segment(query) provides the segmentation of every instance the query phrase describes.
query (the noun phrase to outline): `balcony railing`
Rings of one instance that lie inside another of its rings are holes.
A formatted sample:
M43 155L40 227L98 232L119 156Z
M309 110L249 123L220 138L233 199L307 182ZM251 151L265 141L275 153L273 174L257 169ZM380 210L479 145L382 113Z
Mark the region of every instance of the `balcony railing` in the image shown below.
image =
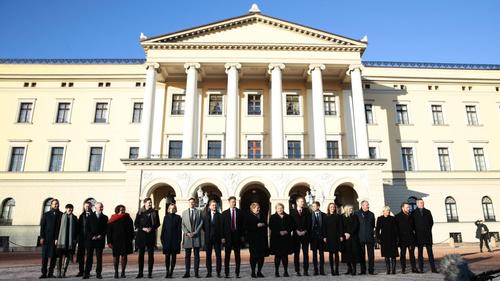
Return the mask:
M272 155L260 155L260 157L256 157L251 155L250 156L245 154L240 154L237 158L229 160L257 160L255 161L262 160L355 160L360 159L355 155L336 155L332 157L329 157L325 159L319 159L315 158L315 155L311 154L294 155L293 157L289 157L286 155L282 158L276 159L278 158L272 158ZM212 156L210 157L206 154L195 154L191 159L216 160L226 160L225 155L217 155L217 157ZM176 155L175 157L170 155L166 154L153 154L150 158L159 159L166 159L171 160L180 159L182 158Z

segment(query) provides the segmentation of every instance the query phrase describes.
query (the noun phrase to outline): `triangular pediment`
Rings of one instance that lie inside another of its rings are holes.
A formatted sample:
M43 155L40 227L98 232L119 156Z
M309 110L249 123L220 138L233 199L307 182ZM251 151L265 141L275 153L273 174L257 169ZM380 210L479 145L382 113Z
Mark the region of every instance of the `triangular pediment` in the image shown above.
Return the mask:
M272 46L285 47L297 50L303 47L318 48L328 48L328 50L342 50L363 52L366 47L366 43L331 33L294 23L259 14L249 14L243 16L225 20L206 25L145 39L140 43L146 48L157 47L164 48L170 45L179 47L184 46L199 47L232 46L236 47L240 46Z

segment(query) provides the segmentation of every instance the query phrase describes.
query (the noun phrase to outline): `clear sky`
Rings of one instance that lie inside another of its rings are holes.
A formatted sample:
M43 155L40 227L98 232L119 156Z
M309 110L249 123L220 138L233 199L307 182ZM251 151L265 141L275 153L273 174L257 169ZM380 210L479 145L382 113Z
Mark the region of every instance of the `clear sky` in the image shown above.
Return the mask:
M500 64L500 0L359 0L355 1L349 0L234 0L230 1L214 0L193 1L187 0L140 0L0 0L0 58L143 58L144 54L139 44L139 35L142 31L148 36L154 36L245 14L253 2L257 3L264 14L317 28L356 39L368 35L369 45L363 57L364 60L414 61L425 62L480 63Z

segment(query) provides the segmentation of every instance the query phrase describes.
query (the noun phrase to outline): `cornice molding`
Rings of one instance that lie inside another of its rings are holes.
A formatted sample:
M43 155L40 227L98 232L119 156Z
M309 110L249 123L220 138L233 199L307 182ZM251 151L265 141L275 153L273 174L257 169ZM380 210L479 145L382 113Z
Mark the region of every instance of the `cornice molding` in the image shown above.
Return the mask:
M367 159L363 160L290 160L285 159L263 160L237 159L239 160L225 160L189 159L121 159L122 163L127 166L315 166L381 166L385 165L386 161L385 159L371 160Z

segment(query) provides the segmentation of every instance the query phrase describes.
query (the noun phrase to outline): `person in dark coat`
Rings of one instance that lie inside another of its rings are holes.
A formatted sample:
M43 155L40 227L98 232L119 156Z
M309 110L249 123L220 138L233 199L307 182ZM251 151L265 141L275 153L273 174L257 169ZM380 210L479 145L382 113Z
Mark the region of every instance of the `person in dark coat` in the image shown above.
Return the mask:
M361 251L360 256L360 275L366 274L366 256L368 256L368 273L371 275L375 274L374 269L374 252L375 240L374 236L375 222L375 217L373 213L369 209L369 202L364 199L361 203L361 209L356 211L355 214L358 218L359 224L359 239Z
M409 255L411 267L413 273L417 273L416 263L415 256L415 244L414 231L411 223L410 210L410 205L406 202L401 203L401 212L396 215L395 218L397 227L398 239L398 243L400 250L400 261L403 275L406 273L406 255L407 249Z
M314 275L325 275L324 266L324 251L325 245L324 240L326 237L326 223L325 225L326 218L326 214L320 211L320 202L316 201L312 203L311 223L310 236L310 241L311 249L313 253L313 259ZM319 267L318 264L318 255L319 257Z
M268 241L267 222L266 215L260 213L260 205L255 202L250 205L250 213L245 221L246 222L247 240L249 242L250 260L252 275L251 273L252 278L260 277L261 278L265 276L262 273L262 269L264 262L264 258L269 255ZM257 268L257 274L256 271L256 266Z
M126 211L125 206L121 205L115 206L115 214L112 215L108 222L107 235L107 239L108 247L112 249L114 272L114 277L119 279L118 271L119 263L121 257L121 278L126 278L125 272L129 254L133 253L133 249L134 227L133 222L130 216Z
M152 208L152 202L151 198L145 198L143 201L143 206L138 212L134 223L136 231L136 248L139 250L138 263L139 270L136 278L143 278L144 260L144 256L147 249L148 254L148 278L151 278L154 264L154 251L156 247L156 231L160 225L158 214L158 212Z
M42 245L42 265L41 270L42 274L40 277L41 279L46 278L54 278L54 268L55 270L57 256L56 255L56 247L55 242L58 236L59 226L60 221L62 213L59 209L59 201L56 199L52 199L50 205L50 210L44 213L41 220L40 227L40 245ZM49 258L50 260L50 266L49 263Z
M383 210L383 215L377 218L376 227L375 231L377 240L381 246L381 256L385 258L386 268L387 274L395 274L396 262L396 257L398 256L397 241L398 236L397 233L397 225L394 216L391 216L390 209L388 206L385 206Z
M165 256L165 260L166 274L165 278L172 278L176 263L176 255L180 253L181 244L182 238L182 220L180 216L176 214L177 210L175 203L169 203L167 211L163 220L162 228L160 237L163 248L163 253Z
M217 203L215 200L211 200L208 205L208 209L203 218L203 226L205 238L206 263L207 273L206 278L212 277L212 250L216 251L215 252L216 258L216 267L217 277L220 278L221 274L222 263L221 250L223 236L222 234L223 230L222 225L222 216L217 210Z
M296 209L291 210L290 214L294 221L295 226L295 230L293 235L294 241L294 263L295 269L297 276L301 276L300 269L300 252L302 248L303 261L303 265L304 275L307 276L308 274L309 262L309 243L311 224L311 214L309 210L305 205L305 201L303 197L298 197L296 200Z
M484 224L482 220L478 220L475 222L476 228L477 226L476 233L476 238L480 240L480 252L483 252L483 241L489 253L493 251L490 249L488 241L489 241L490 237L489 231L488 227Z
M230 259L231 251L234 251L235 261L235 274L237 278L239 277L241 260L240 253L241 246L244 241L244 217L240 209L236 208L236 198L232 195L228 200L229 204L229 208L222 213L223 227L223 241L225 249L224 265L225 269L225 277L229 277L229 271Z
M182 229L184 234L183 239L183 247L185 250L185 273L182 278L190 278L191 258L191 253L194 252L194 269L195 277L198 278L199 276L200 250L203 246L204 242L203 227L203 221L202 217L201 212L196 206L196 202L194 198L190 198L188 201L190 207L182 213Z
M76 245L78 232L78 221L77 217L73 213L73 208L74 208L72 204L68 204L65 206L66 212L62 214L58 228L58 236L56 242L56 248L58 259L58 271L57 278L65 278L68 266L75 252Z
M75 277L82 277L84 273L85 267L85 258L87 255L86 253L92 246L90 222L90 219L93 213L92 210L92 203L88 201L83 204L83 211L80 215L78 221L78 235L77 244L78 242L77 251L77 261L79 265L79 269L78 273Z
M339 252L341 247L341 243L343 239L342 220L342 215L337 214L336 207L335 203L329 203L328 207L325 221L326 237L323 239L326 244L326 249L329 253L329 262L332 275L339 275Z
M416 203L417 203L417 208L413 211L411 216L412 220L412 225L415 232L416 242L418 249L418 258L419 272L423 273L423 268L424 264L423 259L423 248L425 247L427 252L430 265L432 273L438 273L435 264L432 247L433 243L432 232L433 223L433 219L432 215L430 211L424 207L424 203L423 199L418 199Z
M274 261L275 265L275 276L278 277L280 276L279 271L280 262L283 265L284 271L283 277L289 277L288 270L288 255L293 252L292 241L293 243L292 236L291 236L294 229L294 224L293 219L289 215L284 212L284 205L280 203L277 203L275 209L276 207L276 213L271 216L269 220L269 228L271 232L270 237L270 254L275 255Z
M102 279L102 258L103 250L105 246L105 240L107 232L107 227L108 217L102 213L103 209L103 204L99 202L95 204L95 211L90 217L89 221L90 235L87 239L90 239L89 247L87 250L87 254L83 279L88 279L92 268L93 260L93 256L94 250L96 257L96 279Z
M342 216L343 242L342 249L342 262L347 264L348 269L346 274L356 275L356 263L358 263L360 259L359 256L360 251L359 238L358 229L359 231L359 225L358 216L353 214L353 209L352 205L344 205L344 212Z

